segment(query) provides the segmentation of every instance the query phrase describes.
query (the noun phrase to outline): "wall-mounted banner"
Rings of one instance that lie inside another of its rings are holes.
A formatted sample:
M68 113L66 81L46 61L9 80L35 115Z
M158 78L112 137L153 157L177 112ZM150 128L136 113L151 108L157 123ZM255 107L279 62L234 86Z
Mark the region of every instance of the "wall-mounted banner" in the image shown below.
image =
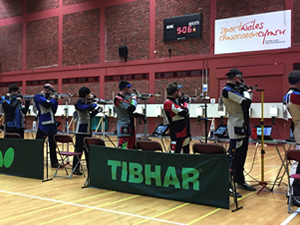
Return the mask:
M239 17L217 20L215 22L215 54L242 52L253 51L277 49L287 48L291 47L291 13L290 9L285 11L282 11Z
M229 183L229 164L227 155L198 155L176 154L152 152L111 148L103 146L90 146L90 185L95 187L126 192L151 196L188 202L224 208L229 209L229 192L228 187Z
M44 173L44 140L34 140L14 139L8 138L2 139L1 137L0 142L0 173L17 176L32 178L39 179L43 179Z

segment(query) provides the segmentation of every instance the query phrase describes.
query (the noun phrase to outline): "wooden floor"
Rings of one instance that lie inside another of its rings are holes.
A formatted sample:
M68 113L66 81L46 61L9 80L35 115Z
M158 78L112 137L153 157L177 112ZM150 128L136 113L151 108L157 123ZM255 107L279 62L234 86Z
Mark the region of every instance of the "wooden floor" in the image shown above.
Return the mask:
M0 224L114 224L210 224L214 225L219 224L237 225L242 224L266 224L270 225L277 224L288 224L293 225L300 224L300 215L287 213L286 195L287 187L283 184L276 186L273 193L265 189L259 194L242 190L239 191L243 196L238 203L244 208L236 212L229 210L182 202L118 192L109 190L89 188L82 189L85 179L83 176L73 176L72 180L58 177L51 181L45 182L38 180L4 175L0 175ZM252 185L257 184L261 179L261 170L260 149L257 153L255 159L255 146L250 144L245 169L247 172L252 168L250 173L251 177L246 176L247 182ZM274 146L266 146L265 163L265 179L270 185L274 180L281 164L277 153ZM55 169L49 168L50 172L49 177L53 177ZM235 205L231 202L230 209L234 209ZM65 172L61 170L59 172L62 176ZM286 176L282 182L287 183ZM107 139L107 145L112 145L110 144ZM258 190L261 186L256 186Z

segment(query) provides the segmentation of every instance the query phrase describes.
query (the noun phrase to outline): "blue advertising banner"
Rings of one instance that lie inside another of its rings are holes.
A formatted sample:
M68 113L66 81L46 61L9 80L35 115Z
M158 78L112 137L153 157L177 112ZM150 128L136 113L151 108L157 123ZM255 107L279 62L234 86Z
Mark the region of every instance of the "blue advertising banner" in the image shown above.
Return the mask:
M92 146L90 148L90 186L101 188L151 196L200 204L219 207L229 209L229 164L227 155L199 155L175 154L111 148L103 146Z

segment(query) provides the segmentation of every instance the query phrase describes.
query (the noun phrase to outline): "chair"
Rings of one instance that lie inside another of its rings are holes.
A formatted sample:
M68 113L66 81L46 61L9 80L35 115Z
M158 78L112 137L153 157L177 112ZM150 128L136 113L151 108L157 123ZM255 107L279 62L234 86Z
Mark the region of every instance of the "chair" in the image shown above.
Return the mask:
M58 153L59 154L61 158L61 162L56 171L54 175L55 178L57 174L57 173L60 168L65 168L66 173L68 176L68 172L66 166L66 165L70 163L67 162L65 163L66 160L68 160L68 157L73 156L78 158L78 161L76 165L74 166L73 164L73 168L71 173L69 177L67 178L71 179L74 172L77 168L80 162L80 160L79 156L83 155L80 153L75 152L75 147L72 136L64 134L55 134L54 137L54 142L55 142ZM64 151L63 152L61 148L60 150L58 143L65 144L70 144L73 146L74 150L74 152ZM82 165L80 164L81 167L84 175L85 177L85 174Z
M135 144L137 149L140 149L146 151L159 151L163 152L163 151L162 147L160 143L156 141L152 141L138 140Z
M5 138L18 138L16 139L21 138L22 138L20 134L16 133L6 133L5 136Z
M296 161L300 163L300 150L296 150L292 149L294 150L288 150L286 153L286 167L285 165L286 172L289 178L293 178L300 181L300 174L294 174L290 175L289 173L289 169L290 161L292 160ZM292 202L293 198L297 197L299 198L300 196L293 196L293 190L291 182L290 184L290 179L288 179L288 184L289 196L288 213L293 212L297 212L294 210L292 210L291 205L292 207Z
M192 147L194 155L195 153L204 154L225 154L226 152L226 151L222 145L214 144L199 143L195 143Z
M90 137L85 137L84 140L84 144L86 148L86 151L89 152L89 149L90 145L96 145L105 146L105 141L103 139ZM88 175L83 187L84 188L90 186L88 185L89 177L89 172L88 170Z
M216 144L199 143L195 143L194 145L193 143L192 149L194 154L198 153L201 154L226 154L226 150L225 149L222 145ZM243 208L242 207L238 207L238 203L236 193L236 187L233 177L232 169L229 169L229 173L230 183L232 187L234 201L236 205L236 209L232 210L232 212L233 212Z

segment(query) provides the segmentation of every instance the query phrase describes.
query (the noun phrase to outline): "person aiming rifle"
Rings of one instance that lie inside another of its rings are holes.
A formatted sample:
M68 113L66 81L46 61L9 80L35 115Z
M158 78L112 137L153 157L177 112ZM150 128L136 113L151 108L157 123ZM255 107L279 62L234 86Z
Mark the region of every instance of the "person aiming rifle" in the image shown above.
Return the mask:
M12 84L9 88L7 95L1 97L1 101L0 103L4 112L5 118L5 134L8 133L18 133L23 139L24 137L24 122L25 118L24 115L26 115L29 109L30 101L31 100L26 99L25 102L25 107L22 106L22 104L20 94L21 93L18 86L14 84Z
M57 96L53 95L54 91L52 84L45 84L41 92L35 95L34 99L36 108L38 112L37 117L38 115L38 130L36 134L36 139L44 139L44 141L48 135L49 146L50 148L50 157L52 168L58 168L59 164L57 159L56 150L56 146L54 140L54 136L57 132L56 122L54 116L57 110L58 106L58 100Z
M230 138L230 145L228 150L230 157L230 169L232 169L233 173L234 180L237 184L237 188L246 190L251 191L255 191L257 190L245 182L244 171L244 166L247 155L250 131L249 126L249 109L252 101L251 96L248 89L247 91L243 83L242 72L237 69L232 69L226 74L227 78L227 82L225 86L222 91L222 100L229 114L227 126L229 138ZM232 187L229 188L230 195L233 195ZM236 192L236 197L242 197L240 193Z
M166 89L168 95L163 107L164 107L165 113L169 122L170 126L171 148L171 153L180 153L182 148L184 153L189 154L190 150L189 144L191 139L190 130L189 113L188 106L189 100L188 96L180 94L179 90L183 87L175 82L171 82L173 83L169 83Z

